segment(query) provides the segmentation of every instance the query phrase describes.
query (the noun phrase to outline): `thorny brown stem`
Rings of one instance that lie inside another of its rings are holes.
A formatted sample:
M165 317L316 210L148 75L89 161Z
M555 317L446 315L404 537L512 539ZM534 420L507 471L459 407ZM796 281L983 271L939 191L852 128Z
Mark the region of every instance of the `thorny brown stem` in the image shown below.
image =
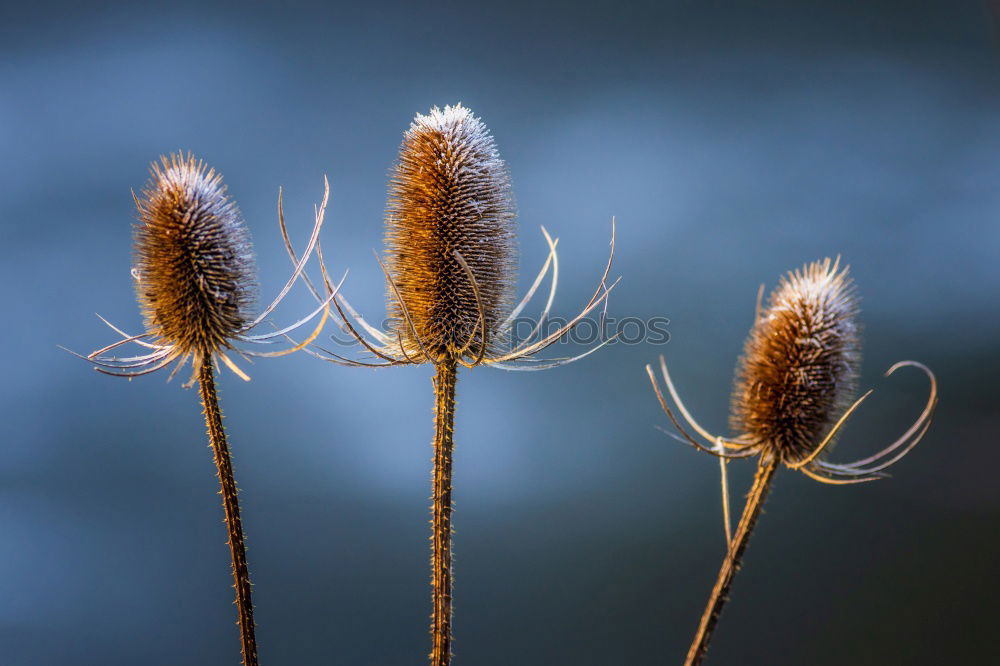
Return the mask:
M199 367L199 390L204 411L208 433L220 482L232 560L236 604L241 638L241 649L244 666L258 666L258 661L254 625L250 582L237 494L238 490L235 481L215 385L213 369L210 359L205 358Z
M726 555L685 661L685 666L696 666L703 660L722 609L728 599L728 593L734 577L740 566L746 548L779 465L777 457L764 455L760 458L754 481L748 495L746 503L731 544Z
M452 472L453 434L457 365L454 360L449 359L438 363L434 380L435 402L434 462L432 500L432 596L433 608L431 632L433 649L429 655L431 666L448 666L451 660L452 578L452 529L451 525L452 503Z

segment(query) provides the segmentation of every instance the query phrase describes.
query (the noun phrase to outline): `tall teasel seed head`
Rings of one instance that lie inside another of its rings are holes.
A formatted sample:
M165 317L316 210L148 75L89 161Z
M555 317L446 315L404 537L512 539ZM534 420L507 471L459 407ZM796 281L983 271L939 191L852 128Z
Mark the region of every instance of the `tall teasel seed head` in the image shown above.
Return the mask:
M145 317L147 331L176 349L180 355L192 354L196 359L202 359L228 346L228 341L246 328L253 318L251 310L255 301L255 265L250 237L235 203L228 197L220 175L190 155L173 154L152 165L150 180L136 201L139 220L134 232L135 275L137 295Z
M516 218L509 173L485 124L461 104L417 115L405 135L390 183L385 237L388 257L389 299L393 330L408 350L422 348L435 361L474 355L482 348L497 343L498 327L511 301L516 279Z
M839 270L839 261L826 260L806 265L782 278L752 329L738 366L732 400L731 427L786 462L794 463L809 455L853 400L861 355L860 350L857 297L847 267Z
M508 171L486 126L468 109L459 104L417 115L405 133L397 162L391 170L385 232L386 261L378 260L386 276L390 322L384 331L372 326L341 296L332 300L347 333L375 359L355 360L319 348L311 354L340 365L371 367L432 363L437 365L488 366L510 370L541 370L568 364L588 355L613 340L607 338L586 352L568 358L536 359L535 355L562 340L591 313L604 306L618 280L608 281L615 249L615 227L613 218L609 256L594 292L581 311L560 326L546 328L558 281L557 240L542 226L549 254L529 289L517 304L511 303L516 280L516 216ZM527 337L515 341L513 334L520 314L533 298L547 275L550 281L546 303ZM320 258L325 284L333 288Z

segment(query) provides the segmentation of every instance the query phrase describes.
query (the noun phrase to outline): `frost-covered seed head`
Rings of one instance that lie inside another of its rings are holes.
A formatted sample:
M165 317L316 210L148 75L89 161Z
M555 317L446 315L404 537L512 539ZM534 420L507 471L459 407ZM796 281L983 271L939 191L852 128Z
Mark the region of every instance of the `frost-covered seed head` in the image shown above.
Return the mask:
M853 398L860 361L860 352L857 298L846 268L839 270L838 262L825 259L788 274L771 294L769 303L752 329L738 366L732 402L731 427L761 448L790 464L803 459L815 448Z
M486 126L465 107L457 105L432 109L428 115L418 114L405 134L390 183L386 226L387 268L411 319L417 338L411 332L395 294L390 286L388 300L394 329L407 349L416 352L421 341L432 361L476 355L482 345L493 345L516 281L516 245L515 212L508 171ZM461 253L476 281L486 324L484 332L478 325L480 317L473 285L454 253Z
M145 317L147 330L168 344L174 345L181 354L193 353L201 358L228 346L228 340L243 330L250 321L255 298L255 264L249 235L236 204L226 195L221 176L191 155L172 154L151 165L151 177L137 202L139 220L134 233L135 269L137 296Z

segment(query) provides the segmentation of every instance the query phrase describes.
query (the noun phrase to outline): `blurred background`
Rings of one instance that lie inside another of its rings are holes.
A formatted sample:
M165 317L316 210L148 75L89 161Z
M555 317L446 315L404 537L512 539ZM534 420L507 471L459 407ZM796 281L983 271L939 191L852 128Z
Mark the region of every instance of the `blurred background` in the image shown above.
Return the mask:
M860 287L866 343L862 386L878 390L850 424L832 459L853 460L891 442L920 411L928 386L918 371L881 376L898 359L921 359L938 373L942 395L936 421L923 443L882 482L846 488L821 485L788 470L780 473L708 657L711 664L976 664L994 660L1000 505L998 482L1000 292L1000 102L996 18L990 2L696 2L314 3L179 2L7 3L0 12L0 293L5 308L0 411L0 660L5 666L238 664L238 643L218 487L195 392L160 373L131 382L98 375L55 345L86 353L116 339L93 312L135 332L141 325L129 276L133 190L144 185L149 163L168 150L191 150L222 172L255 237L263 302L268 303L290 273L275 221L279 185L298 247L305 243L325 173L333 186L323 245L353 304L373 320L384 316L383 280L371 252L380 249L387 173L413 114L461 100L485 120L509 164L519 206L523 293L545 256L541 223L561 238L561 280L554 313L574 315L588 298L606 257L611 216L618 218L617 289L609 315L670 318L668 345L614 345L574 365L543 373L461 372L456 441L456 663L479 666L680 664L724 552L716 463L654 430L665 424L642 367L665 353L690 410L710 429L725 433L732 373L752 317L757 287L808 261L841 253ZM428 649L431 368L344 369L301 355L253 365L250 384L224 372L221 389L243 502L263 664L421 664ZM298 288L275 319L290 323L311 305ZM736 499L747 489L752 463L731 464Z

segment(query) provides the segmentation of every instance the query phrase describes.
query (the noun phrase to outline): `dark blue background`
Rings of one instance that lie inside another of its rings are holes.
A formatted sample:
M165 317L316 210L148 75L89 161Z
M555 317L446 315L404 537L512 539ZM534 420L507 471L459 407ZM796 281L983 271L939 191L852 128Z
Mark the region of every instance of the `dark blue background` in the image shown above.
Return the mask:
M642 367L665 352L692 411L712 430L724 431L732 371L750 322L757 285L808 261L840 253L851 266L863 297L866 346L862 385L879 389L847 430L834 458L853 459L891 441L920 410L926 382L913 370L883 381L880 374L897 359L920 359L938 371L942 398L936 422L924 442L884 482L849 488L822 486L790 471L780 474L709 656L713 664L974 664L994 658L1000 509L997 399L1000 266L1000 101L997 41L989 2L640 2L636 3L199 3L7 3L0 15L0 280L5 380L0 386L0 662L6 666L237 664L238 652L221 509L195 393L159 374L129 383L99 376L54 345L89 351L115 339L92 314L94 310L133 331L141 326L130 279L131 188L142 187L149 161L170 150L193 150L224 174L255 238L264 300L277 292L289 270L277 233L275 207L279 184L300 247L327 173L334 188L323 245L336 272L351 268L347 292L367 316L383 317L383 283L370 249L380 247L387 172L413 113L460 100L483 117L509 164L519 205L523 290L545 255L540 223L561 237L562 277L556 313L572 315L588 297L605 256L611 215L619 220L618 290L611 315L671 318L669 345L616 345L572 366L544 373L463 372L460 378L456 465L456 665L656 665L680 662L723 554L715 463L653 430L664 424ZM419 665L428 649L428 509L431 416L430 368L351 371L300 356L254 365L249 385L226 373L222 397L241 486L263 664ZM298 290L277 318L289 322L309 306ZM733 464L738 495L752 465Z

